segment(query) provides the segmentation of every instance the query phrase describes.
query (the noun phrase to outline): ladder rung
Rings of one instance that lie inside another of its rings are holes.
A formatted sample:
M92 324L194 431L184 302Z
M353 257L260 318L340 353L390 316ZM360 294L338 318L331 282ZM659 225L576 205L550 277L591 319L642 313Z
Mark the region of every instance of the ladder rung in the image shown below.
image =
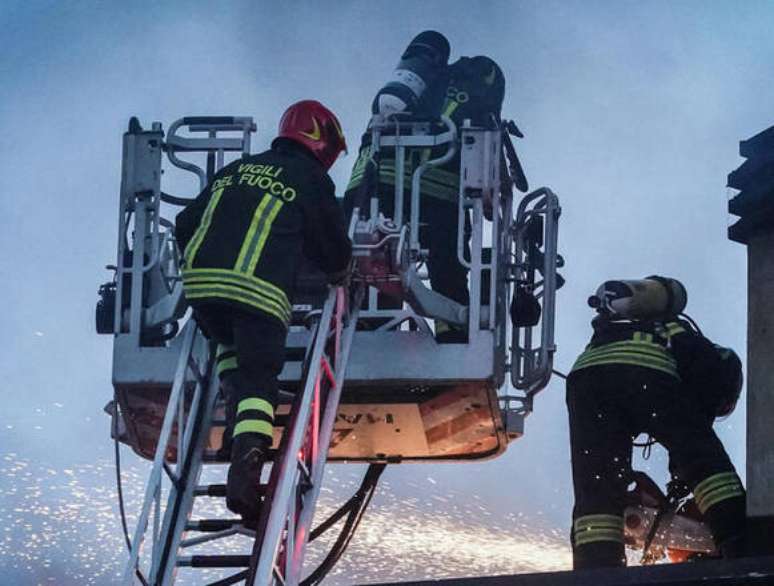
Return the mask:
M186 523L186 530L205 532L214 532L226 530L238 525L242 525L242 519L201 519L199 520L191 520Z
M206 450L202 455L202 462L209 464L213 464L217 463L221 464L225 464L229 463L229 458L221 456L216 450ZM275 458L277 454L277 449L271 449L267 451L266 458L266 462L272 462Z
M226 484L211 484L209 485L203 485L197 486L194 492L195 496L226 497Z
M202 555L195 555L193 556L182 556L178 558L177 565L181 567L212 568L230 568L249 567L250 563L250 555L212 555L208 556Z
M195 487L194 496L225 497L226 495L226 484L211 484L209 485L202 485ZM267 489L267 485L261 483L258 487L258 495L261 496L265 495Z

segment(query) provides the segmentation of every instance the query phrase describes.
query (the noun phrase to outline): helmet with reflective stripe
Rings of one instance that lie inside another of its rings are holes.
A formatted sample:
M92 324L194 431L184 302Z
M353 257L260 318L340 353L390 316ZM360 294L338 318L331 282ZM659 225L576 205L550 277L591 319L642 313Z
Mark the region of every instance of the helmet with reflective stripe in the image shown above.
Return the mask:
M342 151L346 152L346 143L340 122L332 112L318 101L310 100L303 100L292 105L287 109L280 120L278 137L286 138L299 143L311 151L327 171L331 167Z

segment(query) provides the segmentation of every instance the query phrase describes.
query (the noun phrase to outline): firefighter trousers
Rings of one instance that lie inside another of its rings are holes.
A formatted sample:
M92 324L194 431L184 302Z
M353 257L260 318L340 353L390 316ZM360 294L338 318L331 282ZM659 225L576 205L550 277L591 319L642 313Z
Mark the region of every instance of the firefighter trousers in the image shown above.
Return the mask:
M227 432L224 436L224 444L229 445L231 439L244 434L253 439L270 444L273 432L274 413L277 403L278 391L277 378L283 369L285 350L286 330L283 325L271 317L245 312L226 305L212 303L195 308L196 319L207 335L218 343L217 358L217 368L226 401Z
M674 468L689 485L718 545L743 538L745 522L745 496L743 487L727 454L707 419L682 391L678 378L650 368L625 364L595 365L574 371L569 376L567 386L573 480L575 496L572 532L574 568L583 568L625 565L623 534L627 487L631 468L632 440L641 433L648 433L667 449Z

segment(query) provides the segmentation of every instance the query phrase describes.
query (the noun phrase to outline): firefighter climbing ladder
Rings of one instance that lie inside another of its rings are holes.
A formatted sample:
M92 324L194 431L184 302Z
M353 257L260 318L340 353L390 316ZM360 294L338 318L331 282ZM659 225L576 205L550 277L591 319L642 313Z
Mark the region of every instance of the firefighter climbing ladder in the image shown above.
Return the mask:
M143 505L124 576L124 584L134 584L139 557L151 515L153 519L150 572L146 581L151 584L171 584L177 567L250 567L233 578L251 584L294 584L300 582L305 542L310 532L315 503L320 490L327 451L320 447L329 445L357 315L358 302L351 305L343 287L331 291L319 318L306 359L303 391L294 398L287 429L274 460L257 531L248 530L237 520L190 520L190 513L196 496L225 496L225 485L197 485L205 456L205 443L218 394L218 380L213 368L213 355L191 319L185 327L182 349ZM179 553L187 548L232 536L239 533L255 536L252 555L183 556ZM165 458L177 422L177 464L173 471ZM162 521L161 516L161 487L165 474L171 482ZM185 405L185 388L190 378L195 388L189 407ZM204 532L201 536L183 539L185 531Z
M236 519L191 519L197 498L225 496L224 484L199 484L204 463L224 461L218 454L224 422L213 349L187 313L180 277L180 257L171 223L162 217L161 204L185 205L189 200L161 191L162 154L176 167L195 173L202 189L225 162L226 153L249 154L253 120L245 117L188 117L174 122L165 135L159 122L146 131L133 118L124 139L118 249L114 281L101 287L97 315L98 332L114 334L113 381L117 399L110 405L114 436L153 463L123 577L125 584L172 585L179 568L234 568L236 573L211 584L298 585L326 459L371 462L467 460L502 454L509 440L520 436L534 396L549 382L553 355L553 309L561 257L557 255L558 198L546 187L528 194L514 212L513 196L500 192L501 129L457 128L446 118L446 132L430 134L427 123L376 118L372 123L374 160L382 149L395 149L397 170L401 176L407 148L446 148L446 153L412 171L409 225L396 224L378 215L378 201L371 197L369 218L354 216L350 228L356 262L351 286L326 289L323 280L311 278L311 302L299 292L287 343L288 358L279 381L295 393L281 392L280 404L290 404L288 415L278 414L277 428L285 428L273 457L268 483L262 487L263 504L257 527L249 528ZM427 288L418 267L428 257L419 239L419 188L423 170L450 160L460 149L461 177L458 232L462 234L468 213L472 215L471 255L458 239L458 258L470 271L470 304L464 307ZM507 337L508 309L513 285L532 293L544 312L535 336L530 327L514 324ZM254 540L250 555L198 555L189 551L239 535ZM426 320L440 319L467 329L468 343L438 345ZM357 421L366 406L372 426L332 439L338 408L347 421ZM406 303L397 310L378 308L376 289L395 292L396 283ZM491 245L484 255L484 203L495 210L491 223ZM345 373L347 381L359 414L351 416L341 402ZM206 153L205 169L178 157L181 153ZM403 184L395 192L396 210L403 205ZM514 392L505 390L505 373L510 370ZM365 449L353 439L368 434Z

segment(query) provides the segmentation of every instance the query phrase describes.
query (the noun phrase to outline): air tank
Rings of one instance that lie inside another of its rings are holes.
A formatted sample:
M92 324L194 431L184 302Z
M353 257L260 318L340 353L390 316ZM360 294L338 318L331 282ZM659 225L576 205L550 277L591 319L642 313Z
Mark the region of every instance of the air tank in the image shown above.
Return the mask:
M687 302L687 293L685 287L677 279L657 276L652 276L639 280L606 280L588 300L589 306L595 309L600 313L614 318L638 320L652 320L663 319L675 316L683 311Z
M450 46L448 41L441 33L430 30L421 33L414 38L404 52L390 80L377 94L372 105L372 113L386 115L405 111L417 113L423 95L439 78L446 75Z

